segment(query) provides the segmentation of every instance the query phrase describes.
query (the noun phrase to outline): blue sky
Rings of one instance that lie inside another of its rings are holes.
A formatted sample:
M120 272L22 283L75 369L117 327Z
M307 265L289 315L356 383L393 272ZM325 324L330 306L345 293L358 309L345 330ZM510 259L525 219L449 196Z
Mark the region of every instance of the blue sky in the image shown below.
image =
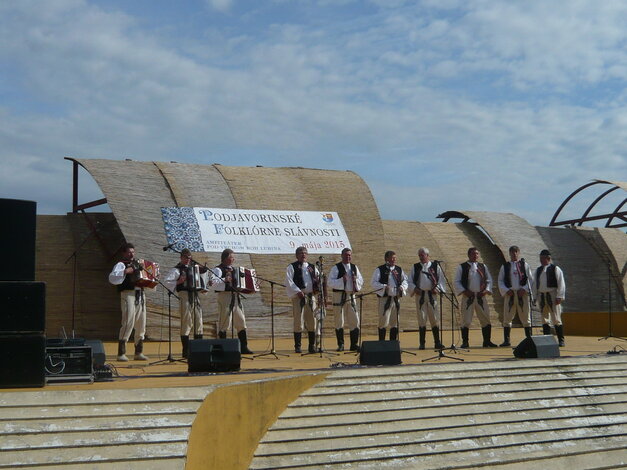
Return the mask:
M547 225L558 204L572 191L593 179L627 180L627 3L620 1L361 0L203 0L175 2L163 0L103 1L69 0L42 1L8 0L0 3L0 154L5 170L0 177L0 197L38 200L39 213L64 213L70 209L71 165L62 157L156 160L229 165L297 166L356 171L372 189L383 218L428 221L445 210L485 210L516 213L536 225ZM82 200L102 197L89 177L81 177ZM619 191L598 209L613 209L625 195ZM572 201L579 212L599 193Z

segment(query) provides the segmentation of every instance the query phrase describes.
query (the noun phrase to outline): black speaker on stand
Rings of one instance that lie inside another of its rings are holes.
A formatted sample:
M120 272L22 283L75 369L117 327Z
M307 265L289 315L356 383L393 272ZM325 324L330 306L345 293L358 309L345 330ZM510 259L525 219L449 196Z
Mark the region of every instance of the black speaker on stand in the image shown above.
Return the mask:
M0 265L0 281L33 281L35 277L35 256L36 226L36 202L10 199L0 199L0 210L3 220L3 227L0 231L0 246L4 246L3 261Z

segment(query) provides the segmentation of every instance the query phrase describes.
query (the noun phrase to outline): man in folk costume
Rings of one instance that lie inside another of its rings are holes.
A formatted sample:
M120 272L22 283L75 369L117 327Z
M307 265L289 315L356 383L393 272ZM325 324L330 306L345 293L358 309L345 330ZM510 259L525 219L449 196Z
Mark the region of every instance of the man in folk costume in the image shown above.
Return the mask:
M543 318L543 334L547 335L551 335L551 322L554 326L560 347L565 345L563 327L561 319L562 309L562 303L565 298L565 294L566 286L562 269L551 263L551 255L549 251L545 249L540 252L540 265L536 270L534 278L533 286L535 297L540 304L540 308Z
M355 295L356 292L360 291L363 285L363 278L357 266L351 263L352 259L352 250L349 248L344 248L341 253L342 261L334 265L330 272L327 283L333 292L333 308L335 320L335 329L338 347L337 351L344 351L344 325L348 327L350 338L350 351L358 351L359 331L359 318Z
M199 286L194 285L195 267L192 261L192 255L189 249L185 248L180 253L180 261L168 275L165 281L166 286L172 290L176 290L177 295L179 298L179 311L181 323L180 331L180 335L182 347L182 357L188 358L189 336L194 328L194 339L202 339L203 335L203 329L202 308L198 296ZM208 267L198 265L198 273L203 274L208 271Z
M307 329L309 342L308 347L308 352L315 353L317 319L315 317L314 313L317 307L317 301L316 296L321 288L320 283L320 272L316 266L307 262L308 252L306 248L301 246L296 249L295 255L297 260L286 267L286 292L288 296L292 301L293 317L294 347L296 353L302 352L301 345L303 327Z
M233 326L237 332L242 354L254 354L248 347L246 324L241 296L239 293L240 285L239 269L234 266L235 255L232 249L224 249L221 255L221 263L213 269L212 286L217 293L218 311L218 337L224 340L227 336L227 332L231 327L231 321L233 322Z
M400 310L400 299L406 292L408 288L408 282L407 277L400 266L397 266L397 257L395 251L387 251L384 256L385 264L381 265L374 270L371 281L371 285L373 289L377 290L378 302L378 311L379 315L378 328L379 340L385 340L387 326L390 326L390 340L397 340L399 328L398 321L398 317Z
M520 319L523 324L526 338L532 336L531 319L531 312L529 298L529 288L531 284L532 274L529 266L524 260L520 258L520 250L516 245L509 248L510 261L503 264L500 269L498 277L498 284L499 290L504 300L503 313L504 342L498 346L504 347L511 346L510 340L510 336L513 319L517 312Z
M468 249L468 261L461 264L457 267L454 283L455 293L462 296L461 305L461 317L462 348L469 348L469 330L472 320L473 312L476 312L478 318L482 329L483 341L483 347L497 347L497 345L491 342L491 331L490 312L486 296L491 295L492 283L492 278L486 265L478 261L480 253L476 247L472 247Z
M424 351L426 340L426 323L428 317L434 340L434 345L435 349L443 348L440 338L439 326L440 318L438 310L438 294L445 291L443 282L444 277L439 262L429 260L429 250L425 247L421 247L418 252L420 262L414 265L409 280L409 290L415 298L419 328L419 349Z
M117 360L127 362L128 358L126 354L126 345L134 328L135 332L135 360L149 360L143 353L143 343L146 327L146 307L144 289L136 286L142 266L135 257L135 249L133 244L127 243L122 247L123 253L123 259L115 265L109 276L109 282L117 287L118 292L120 293L122 318L119 338Z

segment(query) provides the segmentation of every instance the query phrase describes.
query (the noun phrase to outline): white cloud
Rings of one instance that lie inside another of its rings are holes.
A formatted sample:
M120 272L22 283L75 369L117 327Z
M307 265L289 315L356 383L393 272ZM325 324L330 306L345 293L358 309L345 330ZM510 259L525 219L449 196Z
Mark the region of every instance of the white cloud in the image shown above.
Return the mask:
M627 9L621 2L567 2L558 12L553 2L456 2L386 5L334 21L314 17L317 10L306 3L281 3L276 10L250 10L240 21L231 14L227 25L210 23L205 31L187 32L181 43L171 43L158 34L159 28L142 29L148 20L105 10L79 0L64 2L26 2L0 6L0 60L11 76L0 83L9 99L0 111L0 157L26 176L21 189L10 177L0 176L3 196L35 194L48 183L55 194L65 192L71 168L62 156L150 159L250 165L295 165L356 170L372 187L384 217L429 220L444 209L513 211L542 226L568 192L592 178L616 178L626 170L627 118L626 92L613 85L627 72L624 24ZM309 8L312 18L293 13L291 22L278 15L288 8ZM233 2L211 2L211 7L220 11L234 11ZM360 2L343 2L319 8L361 8Z

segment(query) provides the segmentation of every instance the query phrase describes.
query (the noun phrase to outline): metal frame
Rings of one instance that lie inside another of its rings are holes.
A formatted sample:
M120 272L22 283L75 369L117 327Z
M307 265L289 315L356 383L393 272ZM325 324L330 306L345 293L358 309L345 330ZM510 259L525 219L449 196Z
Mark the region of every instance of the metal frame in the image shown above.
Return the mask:
M570 194L561 204L558 208L550 221L549 226L564 226L568 225L573 226L575 225L580 226L585 222L587 222L607 219L605 225L606 228L620 228L627 227L627 211L621 211L622 207L627 203L627 197L610 213L593 216L589 215L593 208L603 199L609 194L619 188L626 189L615 182L600 180L595 180L580 187ZM588 188L598 184L611 185L612 187L604 192L595 199L591 203L579 218L564 220L557 220L559 215L566 205L572 200L575 195ZM612 223L614 219L619 219L620 221Z

